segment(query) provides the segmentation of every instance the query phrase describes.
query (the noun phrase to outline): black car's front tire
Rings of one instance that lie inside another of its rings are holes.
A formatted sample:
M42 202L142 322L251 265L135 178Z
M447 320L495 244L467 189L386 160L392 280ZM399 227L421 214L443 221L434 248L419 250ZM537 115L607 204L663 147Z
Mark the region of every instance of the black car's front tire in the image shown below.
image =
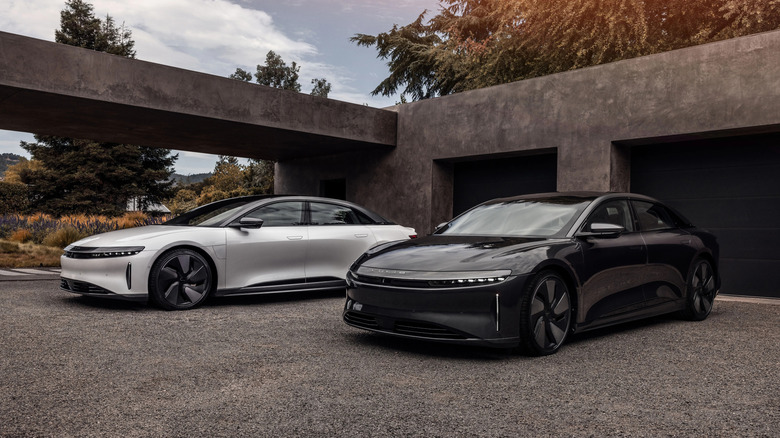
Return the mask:
M697 259L690 272L687 284L687 298L686 308L682 315L687 319L697 321L704 320L710 314L717 291L715 273L710 263L704 259Z
M542 271L530 283L522 297L520 311L520 351L528 355L539 356L553 354L558 350L567 337L571 324L571 299L569 290L563 278L551 271Z
M189 249L177 249L164 254L156 260L151 269L149 281L149 294L152 301L161 308L168 310L186 310L196 307L204 302L212 289L213 277L211 267L205 258L197 252Z

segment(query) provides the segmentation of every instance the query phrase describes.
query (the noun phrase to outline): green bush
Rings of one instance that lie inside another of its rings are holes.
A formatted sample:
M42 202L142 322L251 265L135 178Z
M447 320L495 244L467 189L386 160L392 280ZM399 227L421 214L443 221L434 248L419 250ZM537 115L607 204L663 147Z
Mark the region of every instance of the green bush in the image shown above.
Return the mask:
M29 203L27 186L22 184L9 183L0 181L0 214L19 213L24 213L27 211Z

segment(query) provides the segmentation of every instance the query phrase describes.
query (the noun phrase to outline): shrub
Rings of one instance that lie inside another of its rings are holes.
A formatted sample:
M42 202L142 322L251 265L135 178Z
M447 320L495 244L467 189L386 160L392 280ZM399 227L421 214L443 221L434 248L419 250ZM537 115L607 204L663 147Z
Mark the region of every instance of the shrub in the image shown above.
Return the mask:
M42 245L63 249L68 245L76 241L88 236L88 234L80 231L71 226L66 226L50 233L43 238Z
M144 213L139 211L133 212L127 212L122 216L116 219L117 227L120 229L136 227L140 224L144 224L148 220L148 216Z
M33 234L27 229L18 229L11 233L9 240L20 243L24 243L29 241L33 239Z

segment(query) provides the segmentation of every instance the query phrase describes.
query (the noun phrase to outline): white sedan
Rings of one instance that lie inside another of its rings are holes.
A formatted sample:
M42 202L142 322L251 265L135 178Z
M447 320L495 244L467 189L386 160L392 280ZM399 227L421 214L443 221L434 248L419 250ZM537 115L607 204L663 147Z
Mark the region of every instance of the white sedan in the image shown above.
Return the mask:
M120 230L91 236L69 245L62 256L61 289L78 294L145 301L149 299L164 309L175 310L189 309L199 305L210 295L221 296L338 289L345 287L345 276L351 264L368 249L377 244L417 237L414 229L397 225L362 207L341 200L298 196L249 196L218 201L195 209L163 224Z

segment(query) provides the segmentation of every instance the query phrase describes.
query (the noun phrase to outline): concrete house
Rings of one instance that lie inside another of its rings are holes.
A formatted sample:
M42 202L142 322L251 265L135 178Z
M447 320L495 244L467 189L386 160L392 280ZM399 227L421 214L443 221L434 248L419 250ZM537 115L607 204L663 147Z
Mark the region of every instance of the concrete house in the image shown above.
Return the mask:
M359 203L425 235L442 222L480 202L497 197L536 192L584 190L636 192L654 196L678 208L695 223L716 233L721 244L722 292L780 297L780 118L780 31L774 31L382 109L377 109L270 88L136 60L127 59L0 32L0 129L71 136L196 151L276 160L276 192L331 196Z

